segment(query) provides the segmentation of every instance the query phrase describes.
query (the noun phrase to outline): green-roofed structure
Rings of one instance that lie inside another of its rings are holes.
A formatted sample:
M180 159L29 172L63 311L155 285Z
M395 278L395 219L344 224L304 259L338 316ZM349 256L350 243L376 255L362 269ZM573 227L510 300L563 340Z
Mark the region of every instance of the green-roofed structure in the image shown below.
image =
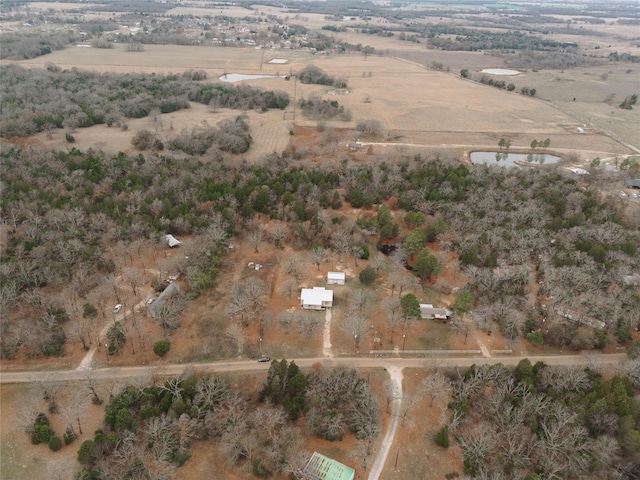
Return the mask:
M320 480L353 480L355 475L355 470L335 460L329 458L316 452L314 453L304 469L304 473L309 474L312 478Z

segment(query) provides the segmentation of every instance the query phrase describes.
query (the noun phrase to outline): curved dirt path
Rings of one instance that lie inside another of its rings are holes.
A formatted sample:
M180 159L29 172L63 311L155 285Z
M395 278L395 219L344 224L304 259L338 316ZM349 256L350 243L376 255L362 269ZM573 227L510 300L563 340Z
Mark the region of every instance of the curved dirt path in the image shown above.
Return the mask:
M402 399L402 393L403 367L396 367L392 366L387 368L393 388L393 399L391 403L391 419L386 433L381 443L380 450L372 467L369 473L368 480L378 480L384 468L389 452L394 441L398 424L400 417L400 410Z

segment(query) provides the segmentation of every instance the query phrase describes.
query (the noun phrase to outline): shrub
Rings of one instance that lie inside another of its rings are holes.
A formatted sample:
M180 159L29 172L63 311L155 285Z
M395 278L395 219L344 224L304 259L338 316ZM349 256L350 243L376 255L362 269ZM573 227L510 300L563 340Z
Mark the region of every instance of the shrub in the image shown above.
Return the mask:
M632 344L627 351L627 354L629 358L633 359L640 358L640 340L635 340Z
M77 455L77 460L80 464L87 465L92 463L95 449L95 444L93 440L87 440L82 443L79 449Z
M369 265L359 273L359 278L360 282L364 285L370 285L376 280L377 276L377 275L374 269Z
M528 334L527 333L526 339L534 346L540 346L544 343L544 339L541 333L539 332L533 332Z
M60 450L62 446L62 441L60 437L53 435L49 440L48 445L51 450L55 452L56 451Z
M435 438L435 443L444 448L449 448L448 427L446 425L436 433Z
M153 349L154 352L158 357L162 357L168 353L170 349L170 342L166 341L159 341L154 344Z

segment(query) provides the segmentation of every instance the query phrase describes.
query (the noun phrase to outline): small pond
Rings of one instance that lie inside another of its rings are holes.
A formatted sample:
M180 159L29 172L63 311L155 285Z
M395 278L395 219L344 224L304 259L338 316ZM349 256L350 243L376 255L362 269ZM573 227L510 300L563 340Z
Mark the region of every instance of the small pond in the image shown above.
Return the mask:
M279 78L279 75L271 75L249 74L240 74L233 73L229 74L225 74L219 77L219 81L231 83L238 82L246 80L252 80L266 78Z
M472 164L481 164L507 166L507 167L518 166L522 164L543 165L549 165L557 163L562 160L558 156L547 154L537 154L533 153L529 154L509 153L495 152L479 151L471 153L470 157Z
M518 75L521 73L519 71L515 70L504 69L496 68L490 68L486 69L483 69L481 72L483 73L500 76L513 76Z

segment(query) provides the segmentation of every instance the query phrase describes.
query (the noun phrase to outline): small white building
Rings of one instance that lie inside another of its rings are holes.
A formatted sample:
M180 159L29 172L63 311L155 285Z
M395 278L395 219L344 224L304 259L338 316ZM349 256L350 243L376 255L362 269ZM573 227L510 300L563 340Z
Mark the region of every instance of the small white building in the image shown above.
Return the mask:
M167 244L170 248L176 247L176 246L180 245L181 242L172 235L171 234L167 234L165 237Z
M421 319L433 319L437 321L445 322L449 320L451 313L452 312L445 308L437 308L430 304L420 304Z
M328 272L327 277L327 284L331 284L344 285L346 280L346 277L345 272Z
M304 287L301 291L300 300L300 306L304 309L322 310L326 308L331 308L333 303L333 290L328 290L323 287L315 287L310 289Z

